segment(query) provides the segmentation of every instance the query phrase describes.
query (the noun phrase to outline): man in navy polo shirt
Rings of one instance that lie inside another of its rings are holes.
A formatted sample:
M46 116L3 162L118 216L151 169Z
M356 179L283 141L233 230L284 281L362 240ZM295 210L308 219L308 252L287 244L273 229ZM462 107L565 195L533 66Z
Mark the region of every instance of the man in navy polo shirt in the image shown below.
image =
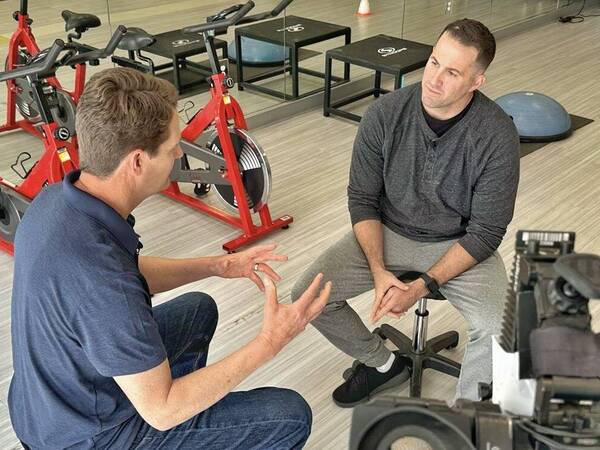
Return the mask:
M103 71L91 78L78 104L77 125L82 170L68 174L62 182L47 187L29 207L15 239L15 266L12 305L12 340L14 373L8 395L11 421L19 439L31 449L168 448L302 448L311 430L311 410L296 392L272 387L243 392L230 392L237 384L270 359L318 315L329 297L331 283L319 290L322 275L317 276L301 302L280 306L274 284L280 278L267 263L287 259L274 253L275 245L263 245L232 255L176 260L138 255L141 247L130 212L143 200L167 187L174 161L181 156L179 123L176 111L177 93L168 82L131 70L119 68ZM252 341L222 360L206 366L208 348L217 324L217 308L213 299L204 293L187 293L152 309L150 296L211 276L251 279L266 294L265 313L261 331Z

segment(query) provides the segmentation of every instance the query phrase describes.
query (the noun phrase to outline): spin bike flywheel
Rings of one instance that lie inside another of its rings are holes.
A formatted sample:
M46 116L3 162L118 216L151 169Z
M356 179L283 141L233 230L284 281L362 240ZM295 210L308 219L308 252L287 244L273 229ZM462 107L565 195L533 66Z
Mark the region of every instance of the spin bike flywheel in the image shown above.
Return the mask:
M75 135L75 118L76 106L70 95L66 92L62 90L56 89L50 85L44 82L44 91L50 90L55 96L56 107L51 108L53 119L58 126L67 128L70 132L71 137ZM23 118L32 123L37 123L41 121L41 116L39 111L39 107L34 100L29 82L26 78L16 78L14 81L18 91L15 97L15 102L18 109ZM48 49L43 50L33 57L29 53L26 49L20 48L17 55L17 59L14 68L21 67L38 62L47 55ZM5 70L7 70L8 59L5 62Z
M11 192L11 190L0 185L0 239L10 242L14 242L16 231L18 226L21 221L29 202L25 199Z
M258 212L268 201L272 183L270 166L265 153L256 141L247 131L230 126L230 135L236 155L242 181L246 195L247 207L254 212ZM238 205L234 195L232 184L214 186L217 195L231 211L237 212ZM208 146L216 155L223 156L220 140L216 132L211 135Z
M28 80L25 78L17 78L13 79L18 91L15 97L17 107L21 115L30 122L35 123L40 121L41 117L37 106L33 98ZM27 50L23 48L19 48L14 66L14 69L22 67L30 63L33 59ZM5 71L9 70L8 65L8 56L5 62Z

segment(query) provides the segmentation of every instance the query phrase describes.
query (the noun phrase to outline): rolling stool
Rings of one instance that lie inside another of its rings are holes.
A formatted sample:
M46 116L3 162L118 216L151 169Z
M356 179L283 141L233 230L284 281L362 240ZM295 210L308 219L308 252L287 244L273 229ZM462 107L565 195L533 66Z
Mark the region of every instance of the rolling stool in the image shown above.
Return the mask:
M387 324L383 324L380 328L376 328L373 332L377 334L384 339L388 339L398 347L400 354L410 360L411 375L410 380L410 397L420 397L421 393L422 378L423 370L429 368L456 377L460 374L461 364L438 354L441 350L454 348L458 345L459 335L457 331L448 331L427 341L427 327L428 319L427 300L446 300L442 293L436 294L429 294L418 301L418 306L415 310L415 319L412 340L400 331ZM411 282L417 279L421 273L412 271L401 274L398 278L403 282Z

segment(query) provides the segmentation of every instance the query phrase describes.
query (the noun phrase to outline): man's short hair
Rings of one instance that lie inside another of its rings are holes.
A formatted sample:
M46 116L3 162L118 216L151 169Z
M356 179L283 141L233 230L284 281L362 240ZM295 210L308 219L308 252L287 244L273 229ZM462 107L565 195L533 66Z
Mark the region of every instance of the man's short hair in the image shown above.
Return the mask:
M106 177L113 173L124 158L134 149L142 149L154 157L159 146L168 138L170 121L175 113L178 94L173 85L166 81L128 68L112 68L99 72L90 78L78 102L76 116L76 129L78 137L80 164L81 169L99 177Z
M476 62L484 72L494 58L496 50L496 44L494 36L486 26L480 22L472 19L465 18L452 22L446 26L440 35L440 38L446 31L453 38L463 45L473 47L478 51L478 55Z

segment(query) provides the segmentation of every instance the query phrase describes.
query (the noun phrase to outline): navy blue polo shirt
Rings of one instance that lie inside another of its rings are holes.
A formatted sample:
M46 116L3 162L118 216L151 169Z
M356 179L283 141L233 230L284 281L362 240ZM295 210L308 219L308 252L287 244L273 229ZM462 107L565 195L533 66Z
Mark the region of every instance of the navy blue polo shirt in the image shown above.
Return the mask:
M8 398L11 421L18 437L31 448L95 448L95 436L120 424L137 413L112 377L142 372L158 365L167 357L156 322L153 318L148 287L137 266L138 238L131 224L105 203L72 185L79 177L78 170L65 177L63 182L48 186L35 199L29 207L18 229L15 241L15 262L12 302L12 343L14 372ZM123 436L110 444L123 449L129 437Z

